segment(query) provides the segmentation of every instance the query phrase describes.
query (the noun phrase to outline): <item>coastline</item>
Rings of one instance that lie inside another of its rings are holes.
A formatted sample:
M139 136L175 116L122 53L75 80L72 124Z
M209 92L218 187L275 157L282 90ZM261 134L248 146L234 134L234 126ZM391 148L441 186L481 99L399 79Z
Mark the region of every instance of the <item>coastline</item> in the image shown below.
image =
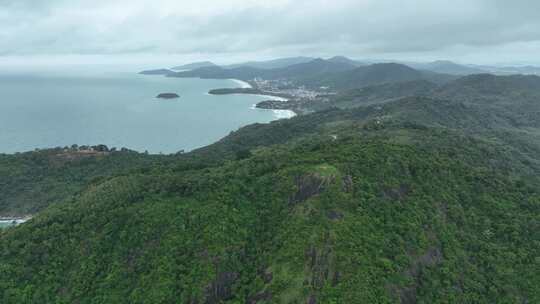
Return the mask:
M284 119L289 119L294 117L298 115L297 113L291 110L283 109L271 109L273 113L277 120ZM284 97L268 95L254 94L249 94L251 95L259 97L266 99L270 99L284 102L290 100ZM237 79L228 79L241 86L238 88L246 89L253 88L253 86L247 82ZM269 109L265 109L257 108L255 103L252 107L252 109L267 110L271 110Z
M0 229L9 227L16 226L22 224L26 222L32 218L31 216L26 216L28 217L18 218L0 217Z
M248 82L237 79L227 79L234 82L240 86L239 88L252 88L254 87L250 84Z
M297 116L297 113L291 110L272 110L274 114L274 116L276 116L278 120L281 119L289 119L294 117Z

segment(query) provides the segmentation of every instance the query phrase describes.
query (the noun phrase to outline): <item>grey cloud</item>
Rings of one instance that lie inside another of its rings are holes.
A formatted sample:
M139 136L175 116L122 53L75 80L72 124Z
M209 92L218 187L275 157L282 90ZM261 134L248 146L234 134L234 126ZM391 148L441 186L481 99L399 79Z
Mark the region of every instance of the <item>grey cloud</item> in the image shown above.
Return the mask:
M284 0L273 6L266 5L266 1L237 1L230 5L229 1L201 0L196 4L192 2L161 0L72 1L60 0L39 2L26 0L12 1L0 0L0 53L10 55L57 54L181 53L216 53L286 51L312 50L319 53L365 54L386 53L429 53L445 55L449 49L461 48L481 52L482 48L489 49L530 42L535 47L540 39L540 19L537 15L540 10L540 2L520 0L511 1L495 0L456 0L451 2L439 0L377 0L331 0ZM160 10L160 3L166 10Z

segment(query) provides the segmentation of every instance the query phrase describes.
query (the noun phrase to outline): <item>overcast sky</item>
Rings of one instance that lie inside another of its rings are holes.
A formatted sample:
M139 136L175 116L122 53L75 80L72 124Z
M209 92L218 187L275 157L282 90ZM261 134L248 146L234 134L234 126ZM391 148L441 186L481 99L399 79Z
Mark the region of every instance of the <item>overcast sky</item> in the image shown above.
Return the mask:
M75 61L81 59L159 62L185 60L212 59L222 63L250 59L300 55L321 56L346 55L357 59L378 58L424 61L438 59L449 59L465 63L529 63L540 64L540 0L272 0L5 0L0 0L0 62L26 62L33 60Z

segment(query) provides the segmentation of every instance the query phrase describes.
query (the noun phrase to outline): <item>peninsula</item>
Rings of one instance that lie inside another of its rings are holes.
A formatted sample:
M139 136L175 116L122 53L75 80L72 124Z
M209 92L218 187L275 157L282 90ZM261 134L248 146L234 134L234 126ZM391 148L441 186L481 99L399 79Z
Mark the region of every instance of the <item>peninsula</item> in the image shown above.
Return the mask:
M277 92L272 92L263 90L256 88L222 88L218 89L214 89L209 91L209 94L214 95L222 95L239 94L262 95L263 95L282 98L287 99L292 98L292 96L288 94Z

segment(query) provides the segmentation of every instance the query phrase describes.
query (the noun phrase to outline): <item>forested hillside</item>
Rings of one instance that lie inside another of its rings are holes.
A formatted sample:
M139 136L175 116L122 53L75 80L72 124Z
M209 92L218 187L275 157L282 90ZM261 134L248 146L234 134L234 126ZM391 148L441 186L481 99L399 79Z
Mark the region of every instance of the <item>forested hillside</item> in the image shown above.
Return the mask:
M164 156L149 155L103 147L66 148L0 156L0 210L8 215L35 215L28 223L0 231L0 303L447 303L540 303L540 156L536 78L468 76L440 87L422 80L355 89L335 96L324 110L286 120L245 126L214 144L189 153Z
M367 303L450 303L534 302L540 300L538 286L538 230L540 198L536 190L521 179L508 177L505 171L491 168L491 159L504 161L504 156L481 141L460 139L460 134L428 128L388 127L372 130L366 126L341 132L336 137L318 136L306 138L297 143L256 149L251 154L216 167L197 170L161 169L114 178L89 188L68 202L51 207L27 224L8 230L1 235L0 288L5 303L96 303Z

